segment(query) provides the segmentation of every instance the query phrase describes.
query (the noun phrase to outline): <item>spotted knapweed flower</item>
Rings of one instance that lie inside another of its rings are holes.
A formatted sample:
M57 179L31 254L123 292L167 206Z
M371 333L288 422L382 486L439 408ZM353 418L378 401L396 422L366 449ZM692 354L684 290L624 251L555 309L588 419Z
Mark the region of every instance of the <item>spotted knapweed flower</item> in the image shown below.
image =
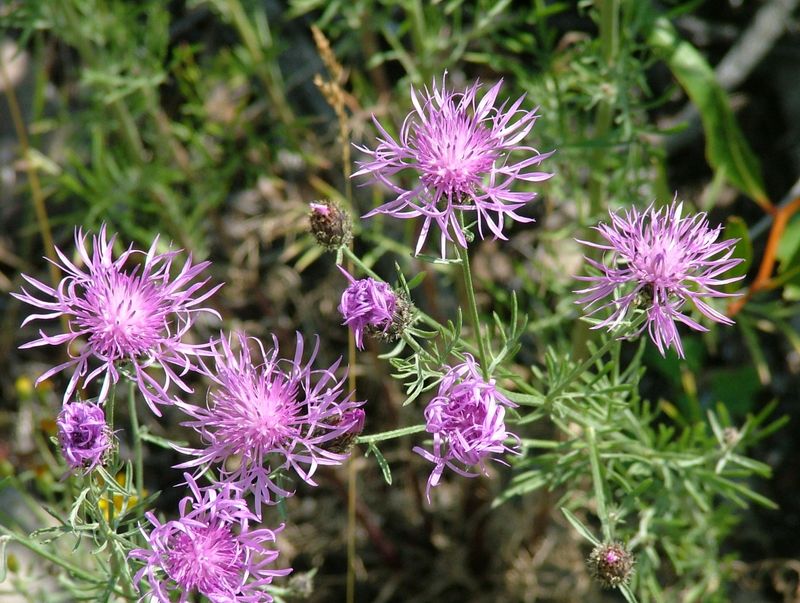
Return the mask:
M213 603L270 603L274 598L264 589L275 577L286 576L292 569L272 569L268 567L278 556L278 551L267 548L267 543L275 542L277 533L284 528L282 524L276 530L251 528L251 523L259 520L248 508L245 499L234 487L226 485L217 490L210 488L201 490L190 475L184 474L192 494L179 502L179 518L161 523L151 511L144 514L153 528L148 532L141 528L148 548L133 549L129 554L129 558L145 563L134 576L134 585L146 578L149 587L139 599L161 603L194 601L198 592Z
M507 107L507 101L495 107L502 80L493 86L478 100L480 83L476 82L462 91L447 90L444 74L440 90L433 81L431 92L426 88L422 94L412 88L410 96L415 109L404 120L397 141L372 117L381 137L375 150L357 147L371 158L358 163L359 169L353 176L367 175L388 187L397 197L364 215L368 217L381 213L400 218L425 217L415 252L420 253L433 222L441 229L441 255L445 258L446 242L454 241L463 248L468 244L457 213L474 211L479 235L483 239L485 226L497 238L506 239L503 230L505 217L521 222L533 221L515 212L536 197L536 192L511 190L518 181L535 182L549 179L554 174L530 170L553 153L541 153L523 143L537 119L536 110L528 111L520 109L524 95ZM413 188L403 188L391 179L394 175L407 170L416 172Z
M64 393L65 403L73 394L80 383L84 387L96 379L103 377L97 402L103 403L111 385L118 382L121 370L130 370L143 396L154 413L161 416L156 404L168 403L167 387L173 382L186 392L192 391L180 377L195 366L193 359L204 347L181 342L200 311L219 316L215 310L199 306L221 286L198 293L208 280L197 280L211 262L193 264L190 256L175 276L170 273L179 251L157 252L158 236L146 253L130 247L114 259L113 248L116 236L108 238L105 226L91 240L91 253L87 248L87 237L80 228L75 231L75 243L80 262L74 264L61 250L55 248L61 263L56 265L66 274L55 289L30 276L23 275L24 279L47 299L40 299L23 288L21 294L11 294L24 302L45 310L45 314L33 314L24 319L23 326L34 320L66 317L68 332L50 336L40 331L40 338L25 344L21 348L67 344L71 359L48 370L37 379L38 383L65 369L74 370ZM159 365L164 376L162 382L149 374L147 368Z
M344 324L350 327L353 332L357 348L364 349L363 334L370 329L375 332L381 332L387 335L394 321L398 307L398 296L387 283L378 281L372 278L356 279L340 266L341 271L351 284L343 292L338 309L344 319Z
M430 488L437 486L446 466L464 477L474 477L480 474L487 474L486 459L504 463L496 455L518 452L519 438L505 429L505 409L517 406L497 390L494 380L485 381L475 360L470 354L465 354L465 361L449 369L441 382L436 396L429 402L424 413L426 420L426 432L433 434L433 451L429 452L421 447L415 447L414 451L435 464L427 483L427 496L430 501ZM479 474L470 469L475 466L479 467Z
M682 203L673 202L670 206L656 210L652 204L643 213L633 208L623 214L610 212L611 225L601 224L595 228L606 241L598 243L585 241L581 243L609 252L602 263L586 257L586 261L601 274L576 277L592 285L575 292L584 296L575 302L584 305L589 316L608 308L613 309L610 316L591 328L611 327L625 318L633 307L643 307L646 312L646 321L636 335L646 329L662 356L672 346L681 358L684 354L676 323L680 322L698 331L708 331L705 327L681 312L688 301L706 317L722 324L730 325L734 322L705 302L704 298L736 296L714 288L743 279L743 275L720 279L722 274L740 263L741 259L732 257L737 239L717 241L723 227L710 228L705 213L682 217Z
M350 430L357 419L343 420L349 412L364 404L342 394L346 376L338 380L335 375L340 359L327 369L311 369L319 348L318 338L308 361L303 363L303 338L298 332L295 356L292 360L279 358L278 341L274 338L274 346L268 354L260 341L240 333L235 337L239 351L234 350L234 343L223 337L214 343L214 366L204 367L203 371L212 381L205 408L176 401L176 405L194 419L183 424L196 430L203 437L204 449L178 448L181 452L195 457L177 467L205 467L216 463L220 481L254 493L257 512L273 495L288 496L292 493L280 486L278 481L289 469L310 485L316 485L312 477L319 465L339 465L348 455L329 449L328 445ZM250 343L259 349L261 361L257 363L251 354Z
M103 462L112 445L112 437L102 408L95 404L86 402L69 402L63 405L56 421L58 439L63 457L72 470L80 470L87 473Z

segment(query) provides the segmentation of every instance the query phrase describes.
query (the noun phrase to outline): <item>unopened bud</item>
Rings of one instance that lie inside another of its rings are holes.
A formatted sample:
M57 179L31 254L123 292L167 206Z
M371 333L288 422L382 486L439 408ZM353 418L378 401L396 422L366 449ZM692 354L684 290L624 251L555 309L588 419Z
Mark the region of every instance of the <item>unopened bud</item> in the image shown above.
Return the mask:
M311 231L319 244L326 249L333 251L348 244L352 239L352 227L350 215L333 201L326 200L309 204L311 210L310 217L310 225Z
M612 588L627 583L632 573L634 564L634 558L620 542L597 545L589 556L588 563L591 574L597 580L606 588Z

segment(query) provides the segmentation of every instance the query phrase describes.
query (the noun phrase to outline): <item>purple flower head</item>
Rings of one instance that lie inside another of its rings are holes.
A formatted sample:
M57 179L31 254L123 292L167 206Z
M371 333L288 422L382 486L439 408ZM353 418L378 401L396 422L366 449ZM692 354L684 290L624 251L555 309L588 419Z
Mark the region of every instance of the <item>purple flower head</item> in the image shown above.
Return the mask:
M354 334L357 349L364 349L363 335L369 326L386 334L392 325L397 305L397 296L390 286L386 283L367 278L357 280L340 267L341 272L346 276L350 283L341 296L341 300L338 308L344 319L344 323L350 327Z
M39 299L24 289L15 298L47 311L42 314L32 314L25 319L23 326L34 320L66 317L69 327L67 332L51 336L40 331L40 338L25 344L21 348L67 344L71 356L68 361L52 368L39 377L38 383L65 369L74 370L64 394L64 402L72 396L81 380L84 387L97 378L103 378L97 403L103 403L111 385L119 380L121 367L128 364L142 394L153 412L161 416L156 404L168 402L167 388L172 381L185 391L192 391L180 377L194 367L192 358L203 348L183 343L181 339L191 327L197 312L207 312L218 316L214 310L198 306L220 287L215 287L202 294L197 293L207 281L196 281L210 262L193 263L190 256L175 276L170 271L179 251L157 252L158 236L147 252L129 248L114 259L113 254L114 236L108 239L104 225L91 240L91 254L87 249L87 236L78 228L75 233L76 248L83 267L73 263L62 251L55 248L61 263L56 265L66 274L55 289L26 274L23 278L48 299ZM164 375L163 383L150 375L145 368L159 365Z
M103 409L95 404L83 402L71 402L63 405L56 422L59 441L63 457L72 470L81 470L87 473L103 462L104 458L111 448L112 440L110 430L106 422Z
M202 594L213 603L269 603L274 599L262 588L271 583L274 577L287 575L292 569L271 569L267 567L278 557L278 551L267 548L265 544L274 542L283 525L275 530L250 528L250 523L259 520L248 508L245 500L236 489L228 485L218 490L200 489L190 474L184 474L192 494L179 502L179 519L161 523L151 511L144 514L153 527L149 533L142 531L147 542L147 548L133 549L128 556L145 564L134 576L134 585L146 578L150 588L140 599L165 603L173 601L172 594L179 594L178 601L182 603L193 600L195 592Z
M521 144L531 130L537 118L536 112L520 109L524 96L507 107L507 101L494 107L503 80L492 86L478 102L479 81L460 92L446 89L445 72L440 90L433 81L431 92L426 88L423 95L411 88L411 99L415 109L403 121L398 142L372 117L381 136L376 150L357 147L371 157L368 161L358 162L360 168L353 176L370 174L372 179L387 186L397 197L369 212L364 217L383 213L399 218L425 217L415 252L420 253L433 221L441 229L441 253L444 258L447 240L464 247L468 245L456 212L475 212L480 238L486 226L496 238L505 239L503 229L505 216L520 222L533 221L514 212L533 199L537 193L510 190L517 181L538 182L549 178L554 174L530 170L553 153L540 154L535 148ZM407 169L415 171L418 178L413 188L403 189L389 178ZM512 158L513 152L522 152L527 156L518 160Z
M254 491L257 510L271 499L271 492L283 497L291 494L276 483L276 475L290 469L310 485L316 485L312 477L318 466L340 464L348 455L330 450L328 445L351 429L354 421L343 421L346 415L363 404L343 395L344 377L337 379L335 373L340 360L327 369L311 369L319 348L318 338L308 361L303 363L303 338L298 332L295 359L280 359L277 338L272 349L267 353L260 341L238 333L238 351L234 351L232 342L224 337L214 343L214 367L205 367L204 372L213 381L206 408L175 402L193 420L182 423L198 431L204 441L205 449L178 448L194 458L177 466L183 468L219 464L218 471L222 482L232 484L243 491ZM249 346L253 341L260 352L261 361L256 363ZM225 462L237 458L233 466Z
M509 446L505 443L509 438L519 442L519 438L506 430L504 419L505 408L517 406L498 391L493 380L485 381L475 360L471 355L465 353L465 362L449 369L441 381L437 395L429 402L425 411L426 431L433 434L433 451L429 452L420 447L415 447L414 451L435 464L427 485L427 496L430 501L430 488L437 486L446 466L464 477L478 476L469 469L477 464L481 474L487 475L486 459L504 462L495 456L505 453L516 453L516 445Z
M611 225L601 224L595 228L606 241L599 243L579 241L584 244L609 252L603 263L587 258L588 264L600 271L600 275L576 277L589 282L590 286L576 292L585 295L575 302L584 305L590 316L607 308L614 309L610 316L592 328L610 327L623 320L633 306L641 305L646 308L646 321L636 336L647 327L650 337L662 355L672 346L681 358L684 353L676 322L680 322L698 331L709 330L680 311L688 301L710 320L729 325L734 322L705 302L703 298L733 296L714 288L743 279L743 275L720 279L722 274L741 262L740 258L731 258L737 239L717 242L722 227L710 228L705 213L682 217L682 203L673 202L671 206L656 210L652 204L641 214L635 207L623 214L611 213Z

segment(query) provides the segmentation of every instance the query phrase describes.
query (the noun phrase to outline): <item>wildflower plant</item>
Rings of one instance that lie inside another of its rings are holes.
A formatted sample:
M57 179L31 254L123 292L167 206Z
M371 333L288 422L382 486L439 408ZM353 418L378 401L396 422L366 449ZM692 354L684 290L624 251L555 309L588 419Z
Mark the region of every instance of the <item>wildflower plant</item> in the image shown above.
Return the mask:
M466 477L479 475L470 469L475 466L482 474L487 475L486 460L496 460L502 462L502 454L517 452L519 438L506 430L505 419L506 408L517 406L498 391L493 380L485 381L478 368L475 359L469 354L465 354L465 361L454 367L448 367L437 392L425 409L426 431L434 436L432 453L419 446L413 450L433 463L434 467L428 480L428 496L430 500L430 489L438 485L445 468L449 468L459 475Z
M733 321L709 304L705 299L736 296L719 288L743 279L744 274L725 278L725 274L742 262L742 258L732 257L737 239L719 240L722 227L710 228L705 214L683 215L683 203L675 203L657 210L653 204L641 212L634 207L623 214L611 213L611 223L594 227L605 241L599 243L587 241L580 242L608 253L607 264L590 258L585 259L589 265L599 271L598 275L576 277L589 282L590 286L576 292L584 295L575 302L584 305L589 316L611 310L594 328L606 327L617 323L636 306L644 308L648 319L639 332L646 328L652 341L663 356L671 346L681 358L684 354L676 323L681 323L697 331L709 331L704 326L682 312L688 303L710 320L725 325L732 325Z
M454 64L423 86L444 49L424 50L437 37L424 30L433 8L422 3L405 29L390 21L380 32L410 79L410 113L384 111L360 129L357 97L344 89L347 76L320 29L313 34L332 80L317 84L338 115L345 185L341 194L315 173L308 183L336 201L299 201L278 235L266 227L230 255L247 255L259 269L278 257L293 276L308 270L329 288L319 297L299 293L298 308L321 302L296 322L327 328L295 333L292 353L279 332L251 336L273 318L270 295L253 295L266 317L247 315L247 333L237 328L208 339L203 322L226 305L207 262L166 246L155 232L140 248L101 225L96 234L77 226L74 251L54 249L55 282L28 275L14 297L33 309L21 325L52 321L20 347L66 353L41 374L39 393L19 392L20 399L46 401L52 386L62 404L40 420L54 438L39 438L45 466L61 479L48 482L39 468L0 480L24 494L39 488L58 524L35 532L0 521L0 559L10 542L62 568L58 581L75 600L279 603L296 595L288 576L296 554L319 560L292 528L296 509L326 509L303 499L330 495L325 486L347 482L348 602L355 599L357 532L390 559L398 519L416 513L443 562L420 571L458 565L459 535L439 533L456 524L469 539L476 584L500 589L509 579L509 525L517 542L537 542L542 533L577 533L556 543L579 553L573 571L619 591L628 603L678 600L724 601L733 566L719 551L749 503L774 507L756 488L772 469L747 453L785 422L771 418L776 402L750 414L731 412L716 393L699 396L688 364L681 364L682 399L647 401L642 376L653 362L680 362L702 343L693 333L729 337L735 320L747 337L753 318L722 302L746 303L753 292L736 291L746 272L748 228L718 225L687 201L646 205L656 195L646 160L634 174L605 149L652 144L634 128L647 114L634 114L631 66L645 46L616 44L622 7L603 1L588 14L598 20L602 54L582 56L592 44L574 44L575 70L610 64L589 86L571 72L549 72L540 83L520 67L502 71L509 53L531 34L517 29L497 56L453 46L447 56L481 61L481 77L459 85L461 69ZM249 74L223 72L218 81L261 81L271 98L232 118L197 87L194 49L175 48L181 91L204 101L180 110L197 118L218 111L217 122L198 134L163 111L147 122L159 77L132 79L118 92L119 72L93 74L116 86L92 98L112 106L119 140L141 187L151 186L144 174L208 174L208 182L154 183L146 197L159 199L158 217L195 250L217 253L242 234L227 212L242 205L250 223L255 196L230 194L268 147L272 173L256 180L263 197L287 193L304 160L315 169L330 164L329 151L313 157L314 138L282 94L279 64L264 65L266 14L236 2L212 2L208 9L243 38L234 63ZM209 148L218 137L235 150L252 128L230 127L266 112L280 124L263 144L260 127L230 181L202 162L225 154ZM106 32L81 23L81 3L67 0L49 26L52 36L63 26L85 61ZM648 44L658 45L664 24L630 5L627 24L648 23ZM412 569L417 598L436 601L448 590ZM29 578L13 584L33 600L64 600ZM226 227L199 245L205 210ZM427 56L416 66L395 31L405 32ZM598 225L608 198L629 199L625 206ZM465 22L476 42L495 23ZM171 196L184 188L198 207L188 209ZM372 518L397 499L404 512ZM157 465L171 491L156 492ZM429 238L439 244L437 257L422 254ZM542 16L531 13L522 22L548 28ZM142 14L152 9L168 21L162 5L148 0ZM347 362L334 348L348 335ZM569 56L537 55L544 66ZM557 595L570 601L588 595L586 590ZM47 11L30 27L48 28ZM403 12L390 1L373 9ZM450 12L475 20L455 2ZM350 190L357 181L373 198ZM172 456L160 467L159 447ZM502 591L496 600L523 599ZM108 18L117 35L128 30ZM613 193L641 190L643 198ZM136 44L118 56L136 56ZM387 487L370 489L381 475Z

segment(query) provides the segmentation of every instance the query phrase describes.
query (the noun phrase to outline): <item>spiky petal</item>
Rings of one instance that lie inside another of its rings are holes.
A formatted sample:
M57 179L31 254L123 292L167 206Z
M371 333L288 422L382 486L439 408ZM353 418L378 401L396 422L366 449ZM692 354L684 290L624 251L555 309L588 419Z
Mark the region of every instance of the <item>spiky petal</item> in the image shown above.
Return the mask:
M168 388L171 382L188 392L192 391L181 376L195 367L194 357L203 352L203 347L184 343L182 339L190 329L198 313L205 312L218 316L215 310L201 306L220 286L198 293L208 280L197 280L211 263L205 262L193 264L190 256L174 277L171 273L178 251L157 252L158 236L146 253L130 247L115 259L113 249L116 235L109 238L104 225L91 239L91 250L87 249L87 235L80 229L75 230L75 243L80 262L74 264L61 250L55 248L60 262L55 264L66 274L54 289L27 274L22 277L45 298L34 296L23 287L21 293L11 295L46 312L41 314L31 314L23 321L23 326L34 320L67 318L68 331L52 336L40 331L39 338L19 347L24 348L67 344L71 356L69 360L48 370L37 379L37 384L63 370L73 370L64 394L64 402L71 398L79 385L86 387L97 379L102 380L97 402L104 402L111 384L118 382L122 367L128 366L145 400L156 415L160 415L157 405L169 403ZM162 382L149 374L146 369L157 365L163 373Z
M260 341L238 332L234 339L222 338L214 342L214 364L202 369L213 383L207 397L207 407L197 407L176 400L176 404L193 419L183 424L196 430L203 437L204 449L177 448L194 458L177 466L182 468L216 466L221 481L254 493L257 511L275 495L288 496L292 493L278 484L275 475L289 470L311 485L316 485L312 477L319 465L339 465L348 455L331 450L328 444L344 436L357 420L357 416L347 413L363 405L343 393L345 376L338 380L335 374L341 360L326 369L312 369L319 347L318 338L307 362L303 361L303 338L298 332L295 356L291 359L280 359L277 339L273 337L273 347L268 353ZM234 457L238 461L233 469L225 463ZM259 358L253 358L251 344L258 349Z
M428 404L425 411L426 431L433 435L433 452L415 446L414 451L435 464L427 484L427 494L429 501L431 488L437 486L446 467L465 477L474 477L480 474L487 474L486 460L504 461L497 456L506 453L517 453L519 438L505 429L505 409L516 405L497 390L494 379L484 380L477 363L470 354L465 354L465 362L448 369L439 386L437 394ZM479 469L478 474L470 468L475 466ZM510 445L505 442L512 441Z
M282 524L276 530L251 528L251 523L259 519L249 510L241 492L229 485L216 489L200 489L190 474L184 474L192 494L179 502L179 518L161 523L151 511L144 514L153 528L148 532L141 529L148 547L131 550L129 558L145 563L134 576L134 585L146 578L150 588L142 594L141 600L169 603L174 600L170 595L178 594L178 602L183 603L195 599L197 593L204 595L213 603L270 603L274 598L262 588L271 583L273 578L287 575L292 569L272 569L268 567L278 556L278 551L267 548L267 544L275 541Z
M586 257L587 262L598 271L598 275L576 277L591 284L575 293L584 295L575 302L584 305L589 316L607 309L612 309L610 316L591 328L611 327L626 317L634 306L642 306L646 312L646 321L637 334L646 329L662 356L672 346L681 358L685 354L676 323L682 323L697 331L709 330L682 312L687 302L712 321L727 325L733 324L732 320L708 304L704 299L737 295L716 288L742 279L743 275L726 278L720 276L740 263L741 259L732 257L737 239L718 241L723 227L710 228L705 213L682 217L683 204L674 201L670 206L657 209L651 204L643 213L634 208L622 213L610 213L611 223L594 227L605 241L599 243L584 241L579 242L607 252L603 263Z
M423 217L424 221L415 251L421 251L433 222L441 229L441 255L445 258L447 240L466 248L467 242L459 220L459 212L475 213L479 237L484 238L484 227L497 238L506 239L503 230L505 217L521 222L533 221L515 212L534 199L536 192L511 190L519 182L538 182L549 178L554 174L531 170L553 153L541 153L523 143L537 119L536 110L528 111L520 108L525 97L520 97L507 108L507 100L498 107L494 106L503 81L496 82L478 101L479 81L461 91L447 89L444 73L440 89L433 82L430 90L418 91L410 89L414 109L404 120L397 141L373 118L380 135L376 149L357 147L371 158L358 163L359 169L353 176L367 175L388 187L397 197L367 213L364 218L383 213L399 218ZM406 170L415 172L415 185L408 190L392 181L392 176Z

